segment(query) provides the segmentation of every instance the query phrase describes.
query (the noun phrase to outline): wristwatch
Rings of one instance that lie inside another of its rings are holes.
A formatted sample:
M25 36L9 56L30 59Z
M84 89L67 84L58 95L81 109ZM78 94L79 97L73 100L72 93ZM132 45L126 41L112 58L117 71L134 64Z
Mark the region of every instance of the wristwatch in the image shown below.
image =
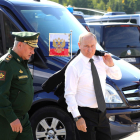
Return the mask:
M75 123L76 122L81 118L83 117L81 116L74 118Z

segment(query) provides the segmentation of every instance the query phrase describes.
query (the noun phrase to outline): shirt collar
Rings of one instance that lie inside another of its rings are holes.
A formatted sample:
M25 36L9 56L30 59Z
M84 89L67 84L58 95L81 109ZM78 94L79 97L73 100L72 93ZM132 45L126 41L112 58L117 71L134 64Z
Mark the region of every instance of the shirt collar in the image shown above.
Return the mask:
M9 48L8 52L19 62L22 62L23 60L21 57L10 48Z
M87 64L89 61L91 59L85 56L80 52L80 54L79 54L83 61Z
M80 54L79 54L83 61L87 64L89 61L91 59L85 56L80 52ZM93 54L92 58L95 62L97 59L98 58L94 55Z

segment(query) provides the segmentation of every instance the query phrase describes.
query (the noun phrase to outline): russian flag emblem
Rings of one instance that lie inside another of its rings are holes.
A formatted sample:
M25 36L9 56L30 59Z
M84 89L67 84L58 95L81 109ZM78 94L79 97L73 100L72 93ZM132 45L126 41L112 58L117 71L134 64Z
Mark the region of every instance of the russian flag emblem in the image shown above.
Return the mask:
M49 56L69 56L70 42L70 34L66 33L68 34L64 33L49 33Z

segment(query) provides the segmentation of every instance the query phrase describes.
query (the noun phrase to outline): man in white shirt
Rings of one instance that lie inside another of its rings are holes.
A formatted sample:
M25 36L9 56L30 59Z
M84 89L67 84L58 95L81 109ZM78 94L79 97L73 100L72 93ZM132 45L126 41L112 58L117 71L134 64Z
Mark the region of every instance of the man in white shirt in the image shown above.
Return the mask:
M108 75L110 78L118 80L121 79L121 72L119 68L115 65L114 64L113 60L110 54L105 53L105 55L101 57L102 56L96 56L94 55L96 50L96 42L97 44L96 36L89 32L84 34L80 35L78 45L80 49L80 53L75 59L71 61L66 70L65 75L65 94L64 96L66 100L66 102L68 106L68 111L72 113L73 117L76 122L77 130L78 128L81 140L111 140L111 135L110 131L109 122L106 116L106 111L103 112L98 109L98 105L96 97L95 92L92 73L91 70L91 64L89 61L91 57L94 61L94 63L98 73L101 86L103 93L104 94L105 94L105 90L106 76Z

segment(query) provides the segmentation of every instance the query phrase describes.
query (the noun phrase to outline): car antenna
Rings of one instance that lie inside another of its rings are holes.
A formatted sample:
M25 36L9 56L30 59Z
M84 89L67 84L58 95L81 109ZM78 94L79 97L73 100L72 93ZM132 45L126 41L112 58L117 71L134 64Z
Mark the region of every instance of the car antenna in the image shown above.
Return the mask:
M133 16L130 16L130 18L128 22L128 23L132 23L129 21L131 21L131 17Z

